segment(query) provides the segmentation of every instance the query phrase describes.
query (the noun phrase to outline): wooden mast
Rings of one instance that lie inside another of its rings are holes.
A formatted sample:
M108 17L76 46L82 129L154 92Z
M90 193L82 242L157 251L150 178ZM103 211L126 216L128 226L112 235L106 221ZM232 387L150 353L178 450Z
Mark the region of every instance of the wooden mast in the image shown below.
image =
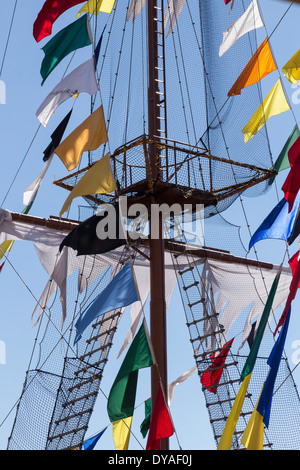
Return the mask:
M167 343L166 320L165 285L164 266L164 245L162 220L158 221L149 219L151 220L150 249L150 331L152 344L157 365L152 367L151 376L151 390L152 408L154 405L159 387L160 383L166 398L167 396ZM148 45L149 67L148 110L148 133L151 140L158 141L160 136L160 114L161 110L158 83L158 37L159 31L158 14L163 11L163 0L148 0ZM158 180L160 175L160 159L157 145L149 145L149 153L153 195L152 198L152 204L156 204L155 189L155 184ZM169 450L169 439L161 439L161 450ZM155 222L159 224L158 236L154 240L153 235Z

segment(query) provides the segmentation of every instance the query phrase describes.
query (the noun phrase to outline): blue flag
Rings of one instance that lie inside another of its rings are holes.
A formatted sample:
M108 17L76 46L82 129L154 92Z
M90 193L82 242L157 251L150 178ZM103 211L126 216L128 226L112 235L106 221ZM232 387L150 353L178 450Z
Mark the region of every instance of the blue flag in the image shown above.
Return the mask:
M268 428L269 423L271 408L274 386L280 364L281 359L286 339L290 316L290 309L287 317L276 342L272 350L267 363L270 367L270 370L262 391L257 407L257 411L263 418L264 423Z
M300 220L299 215L300 191L296 198L291 212L288 212L289 208L288 202L283 198L275 207L255 232L250 241L249 246L249 251L256 242L265 239L278 239L287 241L291 245L300 232Z
M107 427L104 429L99 433L95 436L89 439L83 443L84 449L85 450L93 450L95 446L100 438L104 433L107 428Z
M74 344L81 338L83 332L92 321L96 318L108 312L130 305L139 300L133 276L132 274L130 262L127 262L120 272L118 273L108 285L88 306L82 313L75 325L77 331Z

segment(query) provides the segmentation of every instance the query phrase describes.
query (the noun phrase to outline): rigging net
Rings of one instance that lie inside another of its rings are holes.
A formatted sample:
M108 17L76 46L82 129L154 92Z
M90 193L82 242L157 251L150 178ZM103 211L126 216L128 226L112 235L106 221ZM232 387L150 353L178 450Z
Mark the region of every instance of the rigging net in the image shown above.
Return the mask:
M197 132L195 132L195 122L191 119L193 131L188 131L185 98L191 107L188 86L185 97L182 85L190 75L183 67L184 73L180 76L178 59L175 40L177 35L177 51L180 50L180 56L185 66L188 53L182 53L182 43L179 36L180 26L172 33L172 45L174 49L173 66L177 71L179 93L175 87L168 88L168 102L175 102L174 97L181 96L181 106L172 104L170 113L174 121L178 120L179 108L183 113L185 124L185 132L188 143L185 150L174 148L170 152L168 140L162 147L162 152L167 162L163 171L164 179L189 188L207 190L207 188L221 190L224 186L231 187L257 177L259 172L246 163L250 161L261 169L271 167L271 162L266 129L262 131L253 144L245 146L242 137L241 129L247 119L241 110L245 111L245 104L249 102L260 104L261 100L259 85L244 99L228 103L226 97L226 93L238 73L233 64L241 64L241 58L250 57L256 47L256 41L255 34L250 35L238 47L239 60L233 61L232 57L223 62L224 69L228 70L229 65L233 75L223 81L220 63L216 64L217 53L213 60L213 51L217 52L219 44L217 35L212 35L214 19L220 21L220 16L215 13L221 10L215 4L213 12L209 9L214 2L202 2L199 8L204 10L201 15L204 61L206 72L206 103L208 128L203 135L200 126L196 126ZM133 39L137 22L133 23L129 42L125 40L125 28L119 30L120 50L114 73L109 69L112 94L107 93L108 131L111 135L110 145L114 149L128 141L130 134L134 140L137 135L136 128L140 128L142 135L145 131L145 79L140 91L142 98L139 104L143 103L142 112L138 113L136 107L137 101L128 99L131 95L130 89L124 94L121 86L117 96L117 78L123 83L122 75L133 81L134 70L122 66L126 61L132 65L132 45L136 43ZM53 448L68 448L74 445L80 445L86 430L87 422L81 423L83 412L82 407L74 413L74 403L72 402L72 412L68 413L68 419L60 417L66 395L69 394L71 388L77 389L78 383L68 386L69 381L74 381L73 358L68 358L61 372L61 379L54 373L37 370L38 378L35 383L39 389L48 390L55 406L51 428L45 428L44 438L50 440L49 449L53 443L52 427L53 423L62 425L63 429L56 439L60 442L54 444ZM116 155L113 161L115 168L115 173L126 188L130 184L136 183L147 176L143 150L141 146L138 152L132 154L125 148L123 152L124 158L118 161ZM227 208L239 194L238 190L234 195L219 200L216 205L210 205L206 213L206 217L219 212ZM22 417L22 404L26 399L30 400L27 395L27 384L31 382L31 373L29 372L24 390L23 400L20 404L19 412L10 446L14 446L18 439L15 436ZM190 7L188 2L189 10L182 15L185 31L190 30L185 26L193 24L190 18L196 18L198 5ZM120 110L122 103L118 108L112 107L116 101L120 102L123 95L127 102L123 106L126 111L126 119L123 133L120 129ZM198 132L205 144L194 158L190 158L191 153L195 150L194 143L200 141L195 137ZM263 183L251 190L251 195L258 194L269 187ZM69 424L73 415L75 416L78 435L74 438L75 434L73 424ZM45 386L44 381L45 374L51 380L51 385ZM34 448L44 448L45 440L41 444L34 442ZM173 168L173 179L168 180L167 172ZM99 384L93 382L94 388L90 394L95 395ZM196 47L202 60L202 53L197 40ZM168 73L170 77L174 76L174 70L170 67ZM193 115L197 114L198 107L190 112ZM133 121L135 125L132 130L128 123ZM91 159L97 159L100 155L92 154ZM133 178L133 180L127 180L126 172ZM240 164L233 168L232 160ZM60 383L60 395L55 395ZM213 411L211 416L218 416L218 411ZM117 120L114 122L113 109L115 110ZM94 406L87 402L88 411ZM123 48L128 45L127 54L123 52ZM220 154L227 161L220 161ZM216 430L216 438L220 434L220 430ZM139 120L135 120L136 115L142 116ZM175 134L178 141L178 127ZM134 119L129 119L130 114L134 115ZM226 29L224 20L222 31ZM188 65L193 69L193 61ZM215 158L207 158L211 153ZM85 392L86 402L89 393ZM113 15L118 14L116 8ZM70 187L76 183L71 181ZM189 29L195 34L194 28ZM71 439L65 438L71 434ZM74 178L78 181L77 173ZM111 38L112 28L109 32ZM175 160L179 156L179 162ZM18 442L17 446L23 445ZM141 19L140 28L143 23ZM224 394L228 393L226 388ZM219 421L218 417L213 419ZM223 415L221 421L225 419ZM106 53L103 57L107 58Z

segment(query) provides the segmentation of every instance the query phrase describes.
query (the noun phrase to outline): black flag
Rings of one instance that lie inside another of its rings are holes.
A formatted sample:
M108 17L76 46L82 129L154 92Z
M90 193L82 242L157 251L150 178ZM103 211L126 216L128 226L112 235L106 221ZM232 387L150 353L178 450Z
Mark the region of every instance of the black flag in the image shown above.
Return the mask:
M119 204L109 205L115 208L112 217L115 217L115 221L111 221L114 225L114 236L100 239L97 234L97 225L107 217L107 211L104 210L101 214L97 214L89 218L80 224L67 235L60 245L60 252L66 246L70 247L77 251L77 255L85 255L100 254L108 252L127 243L126 236L123 229L119 211ZM119 228L121 229L119 233Z
M46 162L51 156L60 143L67 126L71 115L72 113L72 109L61 122L51 135L51 142L48 146L44 151L43 153L44 153L43 161Z

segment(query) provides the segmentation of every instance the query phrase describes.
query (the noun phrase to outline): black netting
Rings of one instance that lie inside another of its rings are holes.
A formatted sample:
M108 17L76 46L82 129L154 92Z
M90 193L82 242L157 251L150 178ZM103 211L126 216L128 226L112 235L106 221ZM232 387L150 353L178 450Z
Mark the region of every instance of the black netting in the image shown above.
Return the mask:
M202 201L204 192L217 198L217 203L208 202L204 217L223 212L244 190L248 196L258 195L270 188L265 181L257 184L266 169L272 166L266 126L249 143L244 143L242 129L262 101L260 84L245 89L240 96L228 99L228 91L258 46L256 31L241 38L221 59L218 54L223 33L233 21L243 13L250 2L236 1L231 16L224 12L224 4L218 0L202 0L198 2L188 0L175 29L166 39L166 83L165 106L168 129L168 138L159 149L161 160L160 180L174 186L188 197L190 191ZM31 368L27 376L9 443L8 449L57 449L80 445L84 436L107 358L111 336L107 331L114 331L119 317L112 317L109 327L105 326L97 358L79 359L94 348L89 341L95 332L89 329L76 349L77 358L72 350L74 334L73 324L82 309L109 282L112 273L92 265L88 267L94 280L86 290L78 294L78 272L68 279L68 323L61 338L61 306L58 293L49 304L50 319L45 313L42 318L43 324ZM103 105L109 139L109 143L88 155L89 162L94 162L109 151L113 156L111 163L117 182L123 190L149 178L147 154L142 141L125 148L129 142L147 134L148 122L148 108L147 21L145 8L135 21L125 21L130 0L116 0L112 14L92 17L95 45L103 32L103 40L97 69L100 91L93 99L92 108ZM299 449L297 435L299 428L299 398L286 362L283 358L276 385L284 383L274 396L272 416L267 441L273 449ZM230 225L218 214L215 226L212 222L210 235L211 245L221 247L217 235L222 231L222 248L231 250L231 242L236 249L236 239L232 241L232 232L237 236L238 228ZM267 373L266 357L271 349L267 348L265 357L259 358L250 386L251 397L245 403L245 413L252 411ZM213 396L205 391L210 417L214 422L215 435L220 436L224 427L224 413L228 415L232 401L222 407L209 403ZM70 191L85 172L62 179L61 184ZM112 202L112 196L93 196L86 200L95 208L99 202ZM187 318L188 322L198 321L203 315L202 304L197 304L196 315ZM230 380L237 379L245 358L238 356L239 367L232 370ZM196 322L190 327L192 340L200 336ZM221 400L228 398L228 386L217 390ZM116 270L122 256L120 252L110 259ZM90 217L90 211L81 209L79 219ZM136 189L128 194L134 197L140 195ZM197 292L190 302L198 302L199 296ZM204 370L207 364L203 360L198 370ZM243 429L245 422L239 422L237 430ZM240 244L237 249L244 255L244 247Z
M75 331L74 324L83 310L105 287L122 266L120 260L125 252L122 248L118 253L109 254L107 258L86 257L80 272L76 271L68 277L67 288L67 317L62 329L62 309L59 290L48 300L47 307L39 321L39 334L37 343L33 350L31 365L19 402L12 431L7 449L27 450L60 449L73 447L82 443L99 389L103 371L107 362L113 336L122 313L118 311L105 314L99 321L94 321L84 332L81 340L74 346ZM69 255L69 269L72 265L72 256ZM25 432L30 427L31 432Z
M269 427L265 428L264 443L264 449L277 450L299 450L300 446L298 437L299 433L300 413L299 406L299 397L292 377L289 375L290 371L286 360L282 358L274 388L275 392L273 396L271 414ZM251 414L259 397L263 383L267 376L269 369L266 357L258 357L251 378L240 417L236 427L236 432L233 442L232 449L244 448L240 441L243 432ZM214 394L208 391L204 392L210 416L214 421L214 432L217 437L217 442L222 434L226 421L224 417L229 415L234 400L225 401L231 396L228 385L221 385L218 389L217 401L223 401L222 405L216 403L216 398ZM239 372L241 371L246 358L244 357L232 355L228 361L237 360L240 368L230 368L230 376L226 368L222 377L222 383L231 380L239 379ZM206 364L202 362L202 370L209 366L209 360ZM234 385L237 392L238 390L238 385Z
M208 128L203 137L213 154L230 158L242 162L250 162L261 167L271 167L271 159L266 126L257 133L249 142L245 144L242 130L262 101L261 83L245 88L240 95L228 98L227 94L233 84L258 47L256 31L247 34L239 39L223 56L219 58L219 48L223 39L222 35L233 21L240 17L251 2L235 2L234 8L231 15L225 14L217 0L204 0L199 3L201 14L201 21L203 33L203 55L205 59L205 66L207 73L206 89L207 115ZM265 182L246 191L245 195L258 195L267 190L267 185ZM217 164L213 161L212 166L213 179L217 179L220 174ZM236 179L240 182L240 173L235 171Z
M163 146L160 152L161 180L174 184L210 192L217 197L217 203L209 204L205 211L205 217L209 217L228 208L243 190L247 196L259 195L270 188L266 182L259 179L264 174L248 165L268 170L272 166L266 125L246 145L241 131L263 99L260 83L243 90L240 96L228 98L227 93L259 45L256 30L239 39L223 56L219 58L219 47L222 41L223 33L234 20L241 16L250 2L236 2L231 15L218 0L206 0L199 2L192 2L188 0L172 33L165 37L165 62L161 62L165 73L159 76L162 103L161 116L165 122L167 134L162 133L163 141ZM108 152L113 156L112 165L115 176L122 189L149 177L145 152L142 147L132 147L118 156L114 155L117 149L148 132L148 101L147 8L143 9L134 22L130 19L126 22L126 15L131 1L121 2L117 0L111 16L91 18L96 45L102 35L102 45L97 69L100 91L93 99L92 108L103 105L109 139L108 143L89 154L89 161L94 162ZM63 181L71 189L78 180L75 176ZM178 150L170 149L164 144L177 141ZM157 14L159 27L160 14L158 10ZM163 44L161 35L158 44ZM159 54L163 51L159 45ZM210 155L218 158L206 158ZM242 164L238 167L234 162Z
M178 273L178 284L182 300L199 377L212 365L211 354L218 353L227 341L233 340L219 384L214 393L203 387L208 413L216 443L218 444L235 399L240 387L240 376L249 353L249 346L247 341L241 346L241 334L244 330L246 320L251 304L241 312L233 316L229 306L227 306L233 321L232 325L225 331L222 322L222 312L216 310L218 295L222 295L222 291L218 292L214 296L209 282L204 259L199 259L191 253L187 258L188 262L184 270L180 265L183 259L181 256L173 256L174 266ZM287 359L283 354L274 387L269 428L265 430L264 444L266 449L281 450L298 450L300 446L298 437L300 422L299 395ZM267 361L275 341L272 331L275 327L273 318L266 330L259 349L259 356L255 362L241 414L236 427L232 445L232 449L244 448L241 442L242 434L260 395L264 383L270 370ZM242 296L241 291L237 285L236 297ZM236 300L233 294L232 303ZM249 287L251 282L249 272Z
M9 439L8 450L44 450L47 442L49 423L49 419L52 415L57 396L57 391L61 380L61 376L52 374L45 372L33 370L28 372L26 378L22 395L18 408L14 426L14 431Z

